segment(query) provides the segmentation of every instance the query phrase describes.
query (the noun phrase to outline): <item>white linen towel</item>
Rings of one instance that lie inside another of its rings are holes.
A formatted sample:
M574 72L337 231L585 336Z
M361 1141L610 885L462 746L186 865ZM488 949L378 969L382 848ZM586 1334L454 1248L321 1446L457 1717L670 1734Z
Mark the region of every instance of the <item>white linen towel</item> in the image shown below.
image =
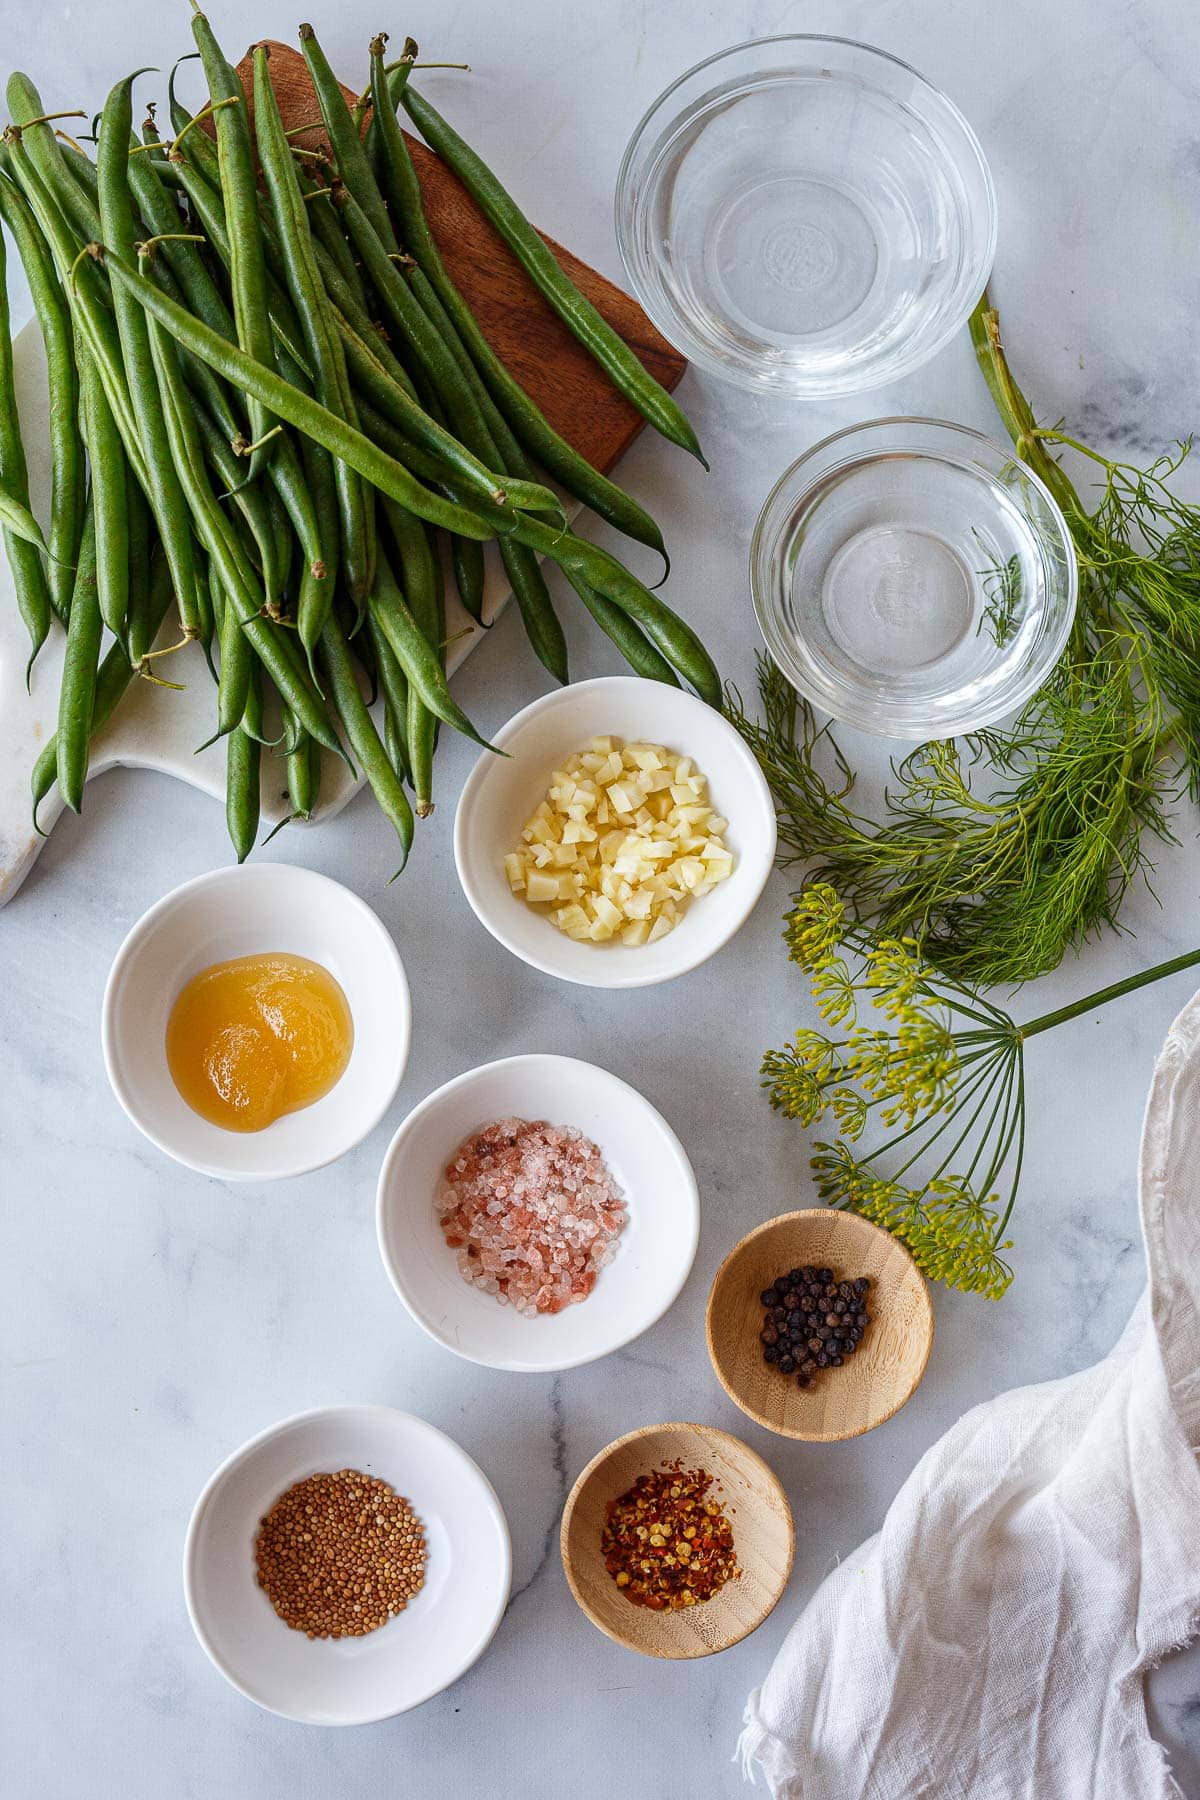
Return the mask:
M879 1532L825 1581L787 1637L763 1686L749 1697L739 1750L748 1779L760 1768L777 1800L1180 1800L1181 1792L1146 1724L1142 1674L1200 1626L1200 1139L1200 1000L1198 994L1174 1022L1155 1069L1143 1130L1138 1183L1149 1284L1117 1346L1101 1363L1067 1378L1009 1392L969 1412L925 1455L896 1497Z

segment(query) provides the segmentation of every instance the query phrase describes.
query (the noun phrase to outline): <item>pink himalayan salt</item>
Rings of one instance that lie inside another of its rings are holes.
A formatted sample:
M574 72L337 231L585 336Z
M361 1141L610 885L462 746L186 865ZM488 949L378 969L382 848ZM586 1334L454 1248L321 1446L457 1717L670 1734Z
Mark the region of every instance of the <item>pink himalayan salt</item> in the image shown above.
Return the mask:
M462 1143L447 1167L435 1204L447 1245L455 1250L462 1278L528 1317L557 1312L590 1294L600 1269L610 1260L626 1218L625 1204L597 1147L577 1129L510 1118L489 1123Z

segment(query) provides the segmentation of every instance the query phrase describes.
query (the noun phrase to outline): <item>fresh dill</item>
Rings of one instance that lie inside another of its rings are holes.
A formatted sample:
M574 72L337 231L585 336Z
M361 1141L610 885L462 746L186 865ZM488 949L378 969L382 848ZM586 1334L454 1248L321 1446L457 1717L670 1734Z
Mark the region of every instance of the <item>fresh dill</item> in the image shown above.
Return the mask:
M984 602L976 628L976 635L981 636L986 631L998 649L1004 648L1014 634L1022 600L1022 574L1019 556L1015 552L1005 562L991 565L977 572L984 596Z
M881 938L852 923L836 892L824 883L808 886L788 915L784 933L790 956L806 973L826 1032L802 1028L784 1048L767 1052L761 1067L762 1082L776 1110L808 1127L831 1119L836 1135L813 1144L812 1166L819 1194L828 1204L866 1215L904 1241L927 1276L951 1287L1000 1299L1013 1277L1003 1253L1013 1246L1007 1234L1020 1183L1026 1131L1025 1045L1031 1038L1147 984L1200 962L1200 948L1020 1024L970 987L928 964L913 939ZM873 1147L861 1148L862 1140L880 1135L887 1134Z
M1130 886L1151 874L1155 842L1173 841L1170 810L1184 788L1200 802L1200 507L1179 499L1171 485L1189 446L1143 469L1104 457L1063 431L1040 428L1006 361L996 312L983 296L970 327L981 368L1020 458L1044 480L1064 512L1077 552L1081 592L1071 639L1052 677L1009 728L924 744L894 765L879 820L853 806L854 771L831 734L770 664L760 662L761 718L750 719L736 690L727 694L727 712L755 752L775 795L783 862L806 864L809 879L832 883L854 917L889 935L917 939L926 958L950 976L978 985L1021 983L1056 967L1066 952L1117 921ZM1013 577L1007 568L994 571L986 619L999 642L1015 623ZM1075 452L1099 473L1099 498L1089 509L1055 455L1060 448Z

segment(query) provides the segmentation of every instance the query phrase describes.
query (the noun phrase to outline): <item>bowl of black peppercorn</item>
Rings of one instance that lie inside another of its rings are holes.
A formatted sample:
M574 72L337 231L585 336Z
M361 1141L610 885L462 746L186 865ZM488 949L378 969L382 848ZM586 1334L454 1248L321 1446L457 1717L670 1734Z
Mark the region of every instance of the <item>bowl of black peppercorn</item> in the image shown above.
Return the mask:
M766 1222L740 1241L721 1264L709 1295L706 1325L709 1352L714 1371L730 1398L754 1421L782 1435L809 1441L837 1441L862 1434L892 1417L916 1390L927 1364L933 1336L933 1312L928 1287L906 1248L893 1235L855 1214L825 1208L793 1212Z

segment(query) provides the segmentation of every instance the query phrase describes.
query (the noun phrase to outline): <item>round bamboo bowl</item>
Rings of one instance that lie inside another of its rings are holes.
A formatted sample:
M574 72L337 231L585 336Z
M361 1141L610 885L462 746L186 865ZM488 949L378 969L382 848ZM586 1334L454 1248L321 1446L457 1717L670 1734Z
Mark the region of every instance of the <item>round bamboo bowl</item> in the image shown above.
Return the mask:
M591 1622L617 1643L643 1654L672 1659L698 1658L727 1649L753 1632L771 1612L786 1587L795 1550L791 1510L781 1484L765 1462L738 1439L718 1429L691 1423L668 1423L638 1429L614 1441L585 1467L568 1496L561 1523L560 1544L565 1574L574 1597ZM687 1469L702 1468L715 1478L709 1496L720 1501L731 1524L740 1577L730 1578L709 1600L678 1612L657 1612L631 1603L606 1569L600 1543L607 1503L626 1492L638 1476L678 1461Z
M907 1249L889 1233L857 1215L828 1207L789 1213L761 1225L736 1245L717 1272L709 1297L706 1324L708 1348L714 1371L729 1397L753 1420L779 1435L815 1442L841 1441L867 1432L893 1416L910 1398L924 1374L933 1340L934 1318L928 1287ZM840 1367L819 1372L806 1390L763 1360L760 1333L765 1318L760 1293L796 1264L831 1268L839 1280L867 1275L871 1283L866 1305L871 1318L857 1352Z

